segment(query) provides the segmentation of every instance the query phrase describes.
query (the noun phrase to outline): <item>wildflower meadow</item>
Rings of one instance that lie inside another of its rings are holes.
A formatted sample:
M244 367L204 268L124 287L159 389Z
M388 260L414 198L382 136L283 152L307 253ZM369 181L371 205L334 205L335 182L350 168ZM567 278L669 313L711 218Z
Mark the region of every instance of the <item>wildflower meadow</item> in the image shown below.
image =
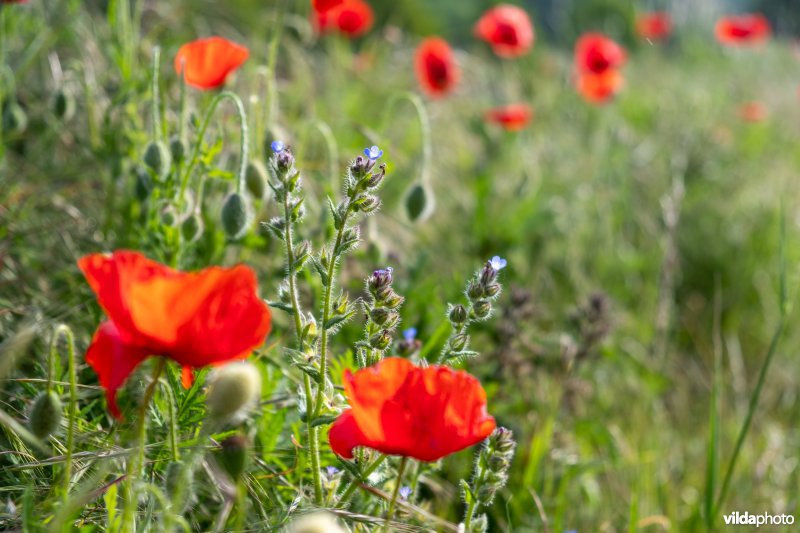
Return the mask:
M800 288L800 5L790 0L517 0L0 0L0 531L270 531L294 533L455 532L790 531L800 527L800 318L795 308Z

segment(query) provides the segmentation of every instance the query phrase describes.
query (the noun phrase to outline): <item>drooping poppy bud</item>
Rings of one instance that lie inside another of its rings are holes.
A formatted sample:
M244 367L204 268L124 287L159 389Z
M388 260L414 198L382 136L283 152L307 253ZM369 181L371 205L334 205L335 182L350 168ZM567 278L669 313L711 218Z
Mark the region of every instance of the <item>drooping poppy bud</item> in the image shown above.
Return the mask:
M228 195L223 204L221 215L223 229L228 237L233 240L237 240L244 236L248 229L252 220L252 209L246 197L241 194L235 192Z
M40 439L44 439L58 430L61 421L63 406L57 394L51 390L40 394L35 401L32 407L29 417L29 427L32 433Z

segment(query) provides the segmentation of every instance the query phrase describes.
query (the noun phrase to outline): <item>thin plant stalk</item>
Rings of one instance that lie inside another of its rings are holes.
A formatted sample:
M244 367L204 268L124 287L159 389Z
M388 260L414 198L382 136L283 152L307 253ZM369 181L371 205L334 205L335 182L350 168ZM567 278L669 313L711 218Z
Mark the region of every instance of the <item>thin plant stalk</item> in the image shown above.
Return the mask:
M398 468L397 476L387 512L384 529L387 533L389 530L389 525L393 516L398 495L402 480L408 461L408 457L402 457L401 461Z

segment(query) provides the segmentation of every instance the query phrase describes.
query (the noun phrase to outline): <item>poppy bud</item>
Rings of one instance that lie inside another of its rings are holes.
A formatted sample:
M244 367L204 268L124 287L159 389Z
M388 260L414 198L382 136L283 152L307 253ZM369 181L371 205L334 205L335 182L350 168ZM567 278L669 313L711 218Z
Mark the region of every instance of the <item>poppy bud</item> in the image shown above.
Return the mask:
M426 186L420 183L416 183L410 190L406 197L405 202L406 211L409 218L412 222L421 222L427 219L433 211L434 199L432 191Z
M3 111L2 120L3 130L9 132L17 134L22 134L27 129L28 121L27 115L21 106L15 102L9 102Z
M490 302L486 300L479 300L473 304L472 310L474 315L478 318L484 318L488 317L492 310L492 307Z
M247 164L246 175L246 186L251 195L255 198L259 200L263 199L267 190L267 172L265 166L259 160L254 160Z
M369 339L370 346L378 350L384 350L388 347L391 342L391 338L386 330L384 330L375 334Z
M179 512L184 510L192 495L192 488L193 474L189 465L180 461L172 461L167 466L165 473L165 488L173 506Z
M216 370L212 378L206 400L209 416L214 419L225 421L248 409L258 402L261 391L261 377L257 368L249 362L243 361L230 363Z
M463 305L459 304L458 305L452 306L449 313L449 320L456 324L463 324L467 319L468 314L466 309Z
M484 296L484 288L473 280L469 284L467 290L467 294L470 300L476 300Z
M29 426L32 433L38 438L43 439L57 431L62 417L62 404L59 398L53 390L39 394L32 407L29 418Z
M184 239L187 243L192 243L199 239L203 232L204 226L201 216L195 213L186 218L181 225L181 232Z
M54 115L60 120L65 122L70 120L74 114L75 110L75 101L71 94L60 88L55 92L51 101L51 108Z
M169 147L172 159L177 162L181 162L185 156L187 151L185 143L178 136L174 136L170 138Z
M227 438L221 442L221 449L216 456L218 463L233 481L238 481L246 469L249 459L250 441L243 435L234 435Z
M171 155L169 150L163 142L157 141L151 141L145 149L143 156L143 161L147 167L151 169L160 179L165 179L169 172L171 164Z
M222 222L223 228L226 234L230 239L235 240L240 239L247 231L251 221L252 217L250 206L245 197L238 193L234 192L229 195L223 203L222 212Z
M135 184L134 193L137 199L141 202L147 201L153 190L153 181L151 176L142 166L137 166L135 173Z

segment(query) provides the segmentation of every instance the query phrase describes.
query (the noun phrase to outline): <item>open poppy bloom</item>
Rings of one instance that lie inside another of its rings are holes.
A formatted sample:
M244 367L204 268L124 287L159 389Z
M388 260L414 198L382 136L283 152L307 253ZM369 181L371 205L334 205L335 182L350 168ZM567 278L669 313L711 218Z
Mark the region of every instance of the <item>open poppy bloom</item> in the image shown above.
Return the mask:
M758 101L750 101L752 102L747 102L741 105L739 109L739 115L742 120L752 123L756 123L761 122L766 119L767 114L767 110L763 103Z
M416 51L414 61L415 70L418 81L424 92L433 97L440 97L450 92L459 81L460 72L456 63L452 49L446 41L440 38L433 37L423 40Z
M624 84L624 80L621 74L615 70L609 70L601 74L588 73L578 74L576 80L576 86L579 93L586 101L595 104L603 104L609 102L622 88Z
M493 50L498 56L508 58L524 55L533 46L535 35L531 21L525 10L517 6L508 4L502 4L486 11L476 24L475 29L476 36L490 44Z
M184 76L187 84L203 90L218 88L224 84L229 74L239 68L247 59L250 51L245 47L220 37L211 37L193 41L181 46L175 58L174 65L176 73Z
M521 130L529 123L533 116L533 110L527 104L517 103L491 109L486 112L485 117L485 121L497 124L501 126L508 131L517 131Z
M588 73L601 74L609 70L617 69L625 63L627 55L624 49L614 41L602 34L594 32L589 32L581 36L576 43L575 50L575 63L579 74Z
M342 0L336 5L324 10L315 10L317 28L322 33L337 31L351 38L357 37L367 32L373 26L374 15L371 6L362 0Z
M269 309L256 293L257 283L254 272L243 264L232 268L211 267L196 273L180 272L151 260L138 252L117 251L110 255L94 254L80 258L78 265L108 317L98 328L86 355L86 361L97 372L101 385L105 388L109 409L116 418L122 416L115 400L117 391L137 366L149 356L165 356L183 366L183 380L185 387L191 383L191 370L247 357L253 349L262 344L270 329L271 319Z
M351 407L340 415L330 428L329 439L332 450L340 456L348 459L353 457L353 448L360 446L368 447L385 454L402 456L432 462L482 441L496 428L495 420L486 413L486 394L477 379L463 371L457 371L445 366L418 367L403 358L387 358L373 366L352 373L347 370L344 381L345 391Z
M771 33L771 27L769 22L766 17L758 13L752 14L732 15L719 19L715 26L715 34L719 42L728 46L738 46L755 45L765 42L769 37Z
M645 39L656 41L667 39L672 34L672 20L669 14L665 12L652 12L640 14L637 18L636 23L636 30L638 35Z
M312 0L312 5L313 9L317 12L324 12L338 6L343 3L343 0Z

